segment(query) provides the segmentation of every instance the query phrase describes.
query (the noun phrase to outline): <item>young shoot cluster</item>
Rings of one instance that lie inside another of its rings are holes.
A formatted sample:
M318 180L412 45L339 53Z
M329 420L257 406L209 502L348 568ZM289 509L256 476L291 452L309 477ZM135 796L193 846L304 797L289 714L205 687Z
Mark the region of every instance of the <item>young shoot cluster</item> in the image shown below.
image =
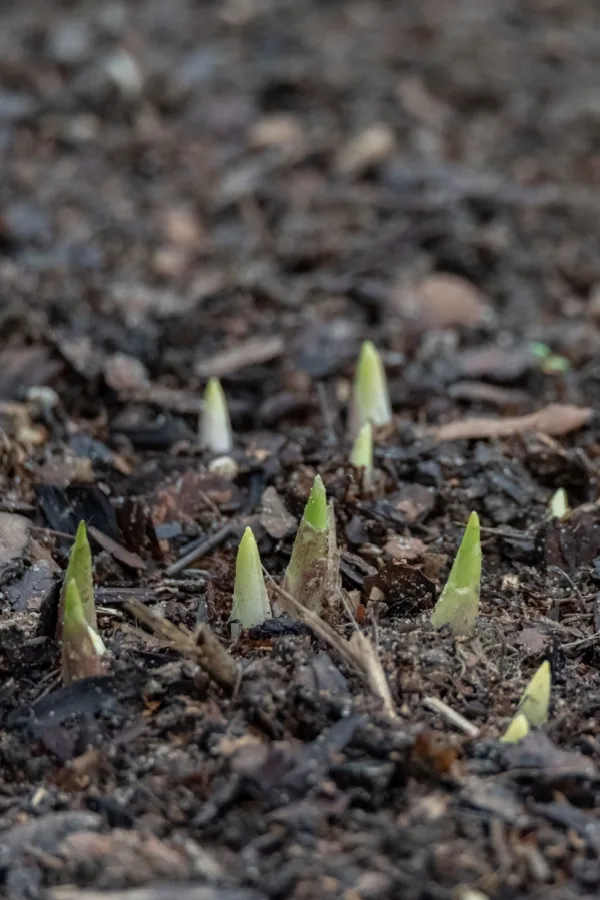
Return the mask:
M60 598L57 631L57 637L61 643L62 669L63 681L66 686L76 680L92 676L106 674L104 659L106 649L97 630L92 568L92 557L85 524L80 522L71 552Z

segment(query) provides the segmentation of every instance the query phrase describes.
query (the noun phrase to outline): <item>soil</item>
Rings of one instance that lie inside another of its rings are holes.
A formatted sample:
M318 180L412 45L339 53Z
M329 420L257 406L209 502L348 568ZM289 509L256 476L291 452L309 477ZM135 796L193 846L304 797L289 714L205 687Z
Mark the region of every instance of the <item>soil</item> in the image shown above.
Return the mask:
M0 9L0 589L0 878L4 897L57 900L310 900L462 900L597 897L600 890L600 507L600 243L598 238L600 7L590 0L346 0L145 0L30 0ZM390 688L392 711L372 683L315 630L283 616L230 642L228 625L237 544L246 525L253 527L266 570L279 583L288 561L298 520L317 471L334 499L345 602L324 614L344 642L358 626L373 641ZM79 519L91 526L99 628L110 653L110 674L62 686L56 628L58 591ZM355 360L366 337L383 351L395 423L377 436L377 489L366 494L348 462L347 404ZM483 560L480 616L469 640L432 630L430 616L472 510L481 515ZM209 626L242 674L233 690L132 616L131 599L180 627ZM203 387L211 374L222 378L236 436L232 459L216 461L197 441ZM499 743L527 682L545 658L553 666L550 719L517 745ZM549 518L550 498L564 487L573 513L562 521Z

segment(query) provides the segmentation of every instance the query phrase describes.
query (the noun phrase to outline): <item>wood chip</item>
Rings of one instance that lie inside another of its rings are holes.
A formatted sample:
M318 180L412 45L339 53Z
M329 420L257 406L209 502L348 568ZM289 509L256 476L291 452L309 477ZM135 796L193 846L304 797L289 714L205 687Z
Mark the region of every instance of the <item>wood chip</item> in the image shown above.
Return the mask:
M278 540L295 531L298 524L296 519L287 509L283 501L273 486L269 486L264 492L261 499L261 507L259 517L259 521L267 533L272 537Z
M146 563L136 554L128 550L110 537L99 530L95 526L88 525L87 529L90 535L101 545L104 550L128 568L146 570Z
M202 377L224 377L252 365L267 362L280 356L284 352L285 344L282 336L276 335L271 337L252 339L216 354L197 363L194 368L196 374Z
M400 283L394 293L394 305L401 314L420 323L424 328L441 329L463 326L475 327L485 322L489 315L489 308L486 300L477 287L462 277L449 273L435 273L426 277L412 291Z
M593 409L588 407L579 407L568 404L551 404L537 412L529 415L501 419L489 418L469 418L446 424L432 430L433 435L440 441L447 441L509 437L517 434L532 433L540 433L552 436L562 436L579 429L588 423L593 414Z

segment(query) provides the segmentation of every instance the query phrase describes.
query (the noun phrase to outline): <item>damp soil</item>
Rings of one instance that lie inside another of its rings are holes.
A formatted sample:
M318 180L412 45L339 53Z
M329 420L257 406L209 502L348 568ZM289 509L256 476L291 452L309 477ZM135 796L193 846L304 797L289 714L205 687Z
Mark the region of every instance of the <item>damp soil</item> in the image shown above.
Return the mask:
M310 900L462 900L596 897L600 888L600 507L600 248L598 239L600 10L592 0L341 2L274 0L29 1L0 9L0 890L9 898L172 900ZM231 642L228 627L236 548L245 526L253 526L267 572L280 582L313 477L319 471L334 501L345 603L325 610L331 629L345 641L357 627L374 642L389 686L393 710L323 635L283 616ZM55 630L58 594L72 537L83 518L92 539L99 627L110 654L109 674L62 686ZM349 465L347 404L357 352L367 337L383 351L395 423L377 437L377 489L367 494ZM432 631L430 616L472 510L480 513L484 564L480 616L469 640ZM133 617L130 600L188 630L209 626L242 674L232 691ZM197 426L203 388L209 375L222 378L236 437L231 460L218 460L198 445ZM499 743L526 683L544 659L552 664L550 721L516 746ZM564 487L573 513L561 522L549 518L550 498Z

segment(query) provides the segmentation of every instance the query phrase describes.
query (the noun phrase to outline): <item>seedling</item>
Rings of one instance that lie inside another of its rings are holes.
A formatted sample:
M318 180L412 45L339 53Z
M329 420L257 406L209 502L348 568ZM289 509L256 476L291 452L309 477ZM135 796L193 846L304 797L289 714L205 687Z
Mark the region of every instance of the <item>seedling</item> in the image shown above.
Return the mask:
M526 716L522 712L516 714L509 724L505 732L499 740L503 743L513 744L517 743L526 737L529 732L529 723Z
M367 340L363 343L356 369L353 387L350 416L351 433L357 434L362 426L368 422L377 427L389 424L392 420L391 404L387 384L384 368L379 354L373 343Z
M57 630L57 639L61 642L64 683L68 684L77 679L104 673L105 667L102 658L106 650L97 630L92 569L92 557L85 524L82 520L79 525L69 559L59 603Z
M531 726L538 726L547 722L551 687L551 669L548 661L544 661L535 673L528 684L520 701L517 712L523 715Z
M105 674L104 655L106 650L101 638L87 620L82 600L79 593L76 580L72 578L66 585L64 592L64 610L62 618L62 668L63 684L68 685L75 681L83 678Z
M432 625L437 629L449 624L454 635L468 636L472 633L479 606L482 559L480 537L480 526L477 512L472 512L446 584L432 614Z
M550 503L550 513L553 518L561 519L568 515L570 511L569 507L567 494L564 488L559 488L552 497Z
M261 624L272 616L271 608L264 580L261 561L255 537L251 528L246 527L238 548L231 620L231 633L233 638L237 638L242 628L248 628Z
M372 484L373 478L373 437L372 426L370 422L366 422L361 428L355 440L350 457L350 463L357 469L362 471L362 483L364 488L368 490Z
M560 355L554 354L549 346L542 342L534 342L529 342L529 352L536 362L541 371L545 374L563 374L569 371L571 367L570 362L566 357Z
M295 540L290 561L285 576L283 588L293 596L299 603L318 614L322 611L323 603L327 596L333 593L337 581L338 565L335 530L335 520L331 503L328 507L325 488L321 478L318 474L314 480L313 486L300 523Z
M200 419L200 440L203 446L214 453L229 453L233 448L233 437L228 407L225 395L220 382L217 378L210 378L205 389L203 400L203 407Z
M66 587L73 578L75 580L87 622L96 632L97 628L96 615L94 596L92 555L87 533L85 522L80 520L73 546L70 555L67 570L64 581Z

